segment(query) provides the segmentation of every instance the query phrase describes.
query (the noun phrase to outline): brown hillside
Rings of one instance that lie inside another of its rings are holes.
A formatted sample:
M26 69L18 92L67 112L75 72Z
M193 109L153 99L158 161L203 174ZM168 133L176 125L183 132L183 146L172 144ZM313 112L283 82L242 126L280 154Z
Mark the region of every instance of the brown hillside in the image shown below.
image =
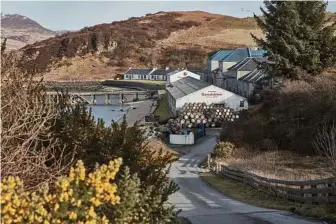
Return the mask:
M21 49L26 58L21 62L25 65L35 64L34 68L41 73L46 73L45 78L49 80L100 79L115 76L118 72L122 72L129 67L149 67L153 66L162 67L168 66L173 67L198 67L203 68L205 64L205 57L207 53L219 48L232 48L255 45L249 33L252 32L258 36L262 35L252 18L238 18L197 11L190 12L161 12L154 14L149 14L140 18L131 18L127 20L108 24L102 24L85 28L77 32L71 32L29 45Z

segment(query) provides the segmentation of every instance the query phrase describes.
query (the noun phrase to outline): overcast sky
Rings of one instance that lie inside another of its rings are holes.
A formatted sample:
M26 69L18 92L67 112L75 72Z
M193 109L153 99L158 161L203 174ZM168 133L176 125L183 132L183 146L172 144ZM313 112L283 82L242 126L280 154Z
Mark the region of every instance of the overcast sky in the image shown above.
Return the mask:
M1 1L1 12L7 14L20 14L28 17L36 21L46 28L53 30L77 30L86 26L90 26L102 23L110 23L114 21L124 20L134 16L135 17L142 16L148 13L154 13L160 11L183 11L200 10L220 14L242 17L252 16L253 12L259 15L260 11L258 7L262 6L262 1ZM336 12L336 1L329 1L328 11Z

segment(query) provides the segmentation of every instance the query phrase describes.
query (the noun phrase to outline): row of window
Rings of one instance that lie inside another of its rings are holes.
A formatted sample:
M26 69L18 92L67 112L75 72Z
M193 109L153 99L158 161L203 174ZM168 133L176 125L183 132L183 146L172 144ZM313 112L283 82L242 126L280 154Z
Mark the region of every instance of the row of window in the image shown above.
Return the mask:
M148 75L148 77L147 79L147 75L125 75L124 78L127 79L132 79L137 78L135 79L139 79L143 80L141 79L147 80L145 79L155 80L167 80L167 76L163 76L163 79L159 77L161 76L154 76Z

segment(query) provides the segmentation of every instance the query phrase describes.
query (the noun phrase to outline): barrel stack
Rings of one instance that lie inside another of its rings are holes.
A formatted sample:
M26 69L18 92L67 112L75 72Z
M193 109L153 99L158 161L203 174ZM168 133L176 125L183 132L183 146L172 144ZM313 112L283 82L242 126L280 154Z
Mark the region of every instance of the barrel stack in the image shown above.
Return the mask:
M191 128L195 128L199 127L202 122L206 128L217 127L221 127L222 124L226 122L232 122L239 118L239 113L230 108L227 107L223 104L212 104L208 105L205 103L186 103L178 113L178 115L176 118L168 120L167 126L174 132L178 132L182 129L186 127Z

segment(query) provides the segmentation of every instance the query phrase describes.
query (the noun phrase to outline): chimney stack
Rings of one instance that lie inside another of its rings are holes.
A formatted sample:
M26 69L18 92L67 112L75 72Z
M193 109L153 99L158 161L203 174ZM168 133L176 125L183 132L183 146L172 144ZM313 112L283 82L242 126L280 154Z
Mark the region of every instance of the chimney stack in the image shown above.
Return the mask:
M166 70L169 70L169 67L166 67Z

